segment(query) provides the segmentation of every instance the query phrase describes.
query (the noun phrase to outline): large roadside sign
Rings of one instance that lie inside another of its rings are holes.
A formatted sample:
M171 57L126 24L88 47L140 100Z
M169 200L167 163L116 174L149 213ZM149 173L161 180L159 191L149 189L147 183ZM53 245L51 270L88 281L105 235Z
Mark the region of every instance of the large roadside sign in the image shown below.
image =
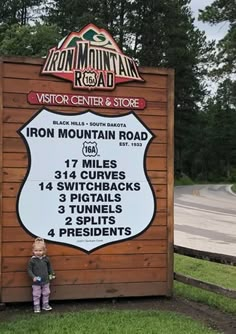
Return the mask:
M19 131L28 149L29 162L28 171L19 194L17 208L19 217L23 227L33 235L38 235L48 240L60 243L68 244L89 252L105 245L135 237L144 231L150 224L155 213L155 198L146 173L145 161L147 148L153 138L152 134L133 112L117 117L107 117L88 110L78 114L65 114L48 110L44 108L26 124Z

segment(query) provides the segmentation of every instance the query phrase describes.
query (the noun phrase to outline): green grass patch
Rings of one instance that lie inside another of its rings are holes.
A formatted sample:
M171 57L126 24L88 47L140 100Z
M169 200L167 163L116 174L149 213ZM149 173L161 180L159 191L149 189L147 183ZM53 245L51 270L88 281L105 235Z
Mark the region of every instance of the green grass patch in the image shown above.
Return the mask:
M185 316L171 312L147 311L120 311L98 310L92 311L82 311L77 313L49 314L41 314L24 316L8 323L0 323L0 334L23 334L27 333L36 334L86 334L90 333L103 334L142 334L146 333L151 334L168 334L172 333L179 334L212 334L217 332L204 326L200 323L193 320Z
M234 183L231 188L231 189L235 194L236 192L236 184Z
M226 288L235 289L236 291L236 267L208 261L175 254L175 271L185 275L191 276L195 278L215 284L220 285Z
M175 186L189 185L193 185L194 183L191 179L191 178L187 176L184 176L180 178L176 178L174 182Z
M198 279L204 281L221 286L225 288L236 290L236 267L202 260L188 257L177 254L175 254L175 272ZM175 281L175 294L199 302L201 302L225 312L236 314L236 300L231 298L225 297L215 293L210 292L184 284Z

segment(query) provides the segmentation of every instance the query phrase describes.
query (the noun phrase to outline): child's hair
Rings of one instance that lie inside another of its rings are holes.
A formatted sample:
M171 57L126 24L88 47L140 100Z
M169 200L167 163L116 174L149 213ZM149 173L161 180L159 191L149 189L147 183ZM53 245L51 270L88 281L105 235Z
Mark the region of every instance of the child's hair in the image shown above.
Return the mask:
M37 246L41 246L44 250L45 253L46 251L46 246L45 242L43 238L37 237L34 241L33 245L32 246L33 251L36 245Z

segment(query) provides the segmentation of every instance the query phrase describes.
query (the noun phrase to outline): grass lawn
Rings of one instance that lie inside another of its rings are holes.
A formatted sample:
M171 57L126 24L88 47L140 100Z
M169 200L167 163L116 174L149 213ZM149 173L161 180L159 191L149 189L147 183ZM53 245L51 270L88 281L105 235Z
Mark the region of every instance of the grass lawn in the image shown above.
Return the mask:
M234 183L231 188L231 189L235 194L236 192L236 184Z
M171 312L147 311L111 311L105 310L82 311L77 313L45 314L35 314L22 317L17 317L14 321L8 322L0 323L0 334L7 334L55 334L129 334L169 334L173 333L178 334L213 334L220 333L206 327L199 323L187 317Z
M201 280L221 286L225 288L236 290L236 267L234 266L225 265L193 258L188 257L177 254L175 254L175 272ZM210 292L184 284L175 281L175 294L180 295L186 298L191 299L195 301L202 302L223 311L231 313L236 314L236 300L234 299L225 297L215 293Z

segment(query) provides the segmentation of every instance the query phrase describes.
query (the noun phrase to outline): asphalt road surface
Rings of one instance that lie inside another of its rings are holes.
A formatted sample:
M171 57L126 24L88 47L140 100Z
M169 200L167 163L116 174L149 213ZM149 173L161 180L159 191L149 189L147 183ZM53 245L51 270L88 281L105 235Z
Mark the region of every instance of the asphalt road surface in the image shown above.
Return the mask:
M181 186L175 187L174 214L174 241L175 245L211 252L236 256L236 195L231 191L231 187L228 185L196 185L192 186Z

